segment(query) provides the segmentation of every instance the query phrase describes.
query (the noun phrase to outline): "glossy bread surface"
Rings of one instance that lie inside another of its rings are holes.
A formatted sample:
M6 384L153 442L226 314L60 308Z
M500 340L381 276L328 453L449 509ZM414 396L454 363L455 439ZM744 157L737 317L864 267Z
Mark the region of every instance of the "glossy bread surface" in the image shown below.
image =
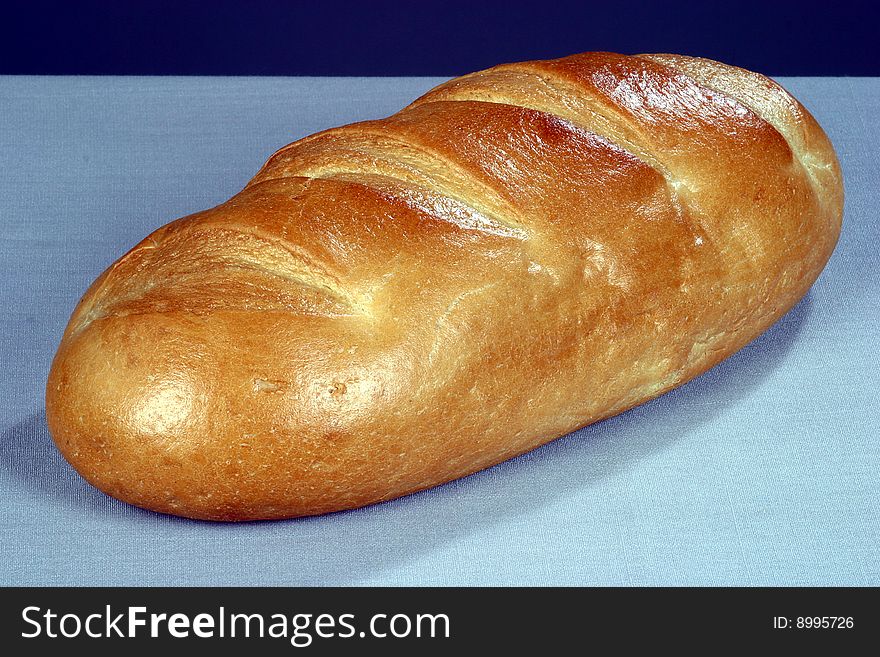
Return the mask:
M94 282L74 313L53 364L47 388L47 418L59 449L87 480L114 497L158 511L217 520L280 518L345 509L391 498L471 473L650 399L701 373L757 336L796 303L820 273L838 238L843 200L839 166L827 137L804 108L770 79L715 62L679 56L588 53L557 60L505 65L445 82L394 116L320 132L279 150L241 193L216 208L175 221L147 237Z

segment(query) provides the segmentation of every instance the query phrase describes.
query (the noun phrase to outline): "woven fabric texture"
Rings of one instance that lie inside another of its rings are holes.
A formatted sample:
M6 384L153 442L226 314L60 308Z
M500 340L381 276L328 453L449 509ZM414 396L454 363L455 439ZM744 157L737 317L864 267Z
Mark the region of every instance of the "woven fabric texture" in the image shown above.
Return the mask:
M0 77L0 488L0 585L880 585L880 355L880 252L878 155L880 151L880 79L789 78L780 80L810 108L833 140L843 164L847 193L845 225L836 253L809 295L766 334L713 370L663 397L474 476L392 502L324 517L268 523L211 524L158 515L110 499L86 484L54 450L45 422L44 387L53 354L73 306L94 278L148 232L175 218L220 203L240 189L275 148L323 128L392 113L435 84L438 79L96 78Z

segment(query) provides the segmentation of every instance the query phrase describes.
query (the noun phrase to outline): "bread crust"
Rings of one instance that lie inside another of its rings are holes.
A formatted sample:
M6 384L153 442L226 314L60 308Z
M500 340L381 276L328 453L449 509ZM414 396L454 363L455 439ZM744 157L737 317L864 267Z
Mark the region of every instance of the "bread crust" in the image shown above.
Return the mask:
M166 225L135 246L93 284L74 311L51 368L46 399L48 424L59 450L86 480L115 498L156 511L211 520L271 519L324 513L387 500L475 472L664 393L710 368L764 331L803 296L829 259L840 232L843 200L841 172L831 144L810 114L777 84L762 76L707 60L679 56L588 53L556 60L504 65L446 82L388 119L353 124L309 136L276 152L246 188L224 204Z

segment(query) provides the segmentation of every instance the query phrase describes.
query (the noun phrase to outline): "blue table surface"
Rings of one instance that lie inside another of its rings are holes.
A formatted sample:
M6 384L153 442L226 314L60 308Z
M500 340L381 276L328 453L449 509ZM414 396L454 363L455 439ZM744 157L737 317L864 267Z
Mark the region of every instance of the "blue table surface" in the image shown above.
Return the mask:
M0 77L0 417L0 585L880 585L880 472L878 225L880 78L789 78L780 80L816 115L838 149L846 180L847 200L843 236L827 268L806 298L764 335L712 371L663 397L476 475L392 502L324 517L265 523L211 524L153 514L110 499L83 482L56 452L45 424L44 387L50 363L71 309L90 282L133 243L171 219L218 204L240 189L275 148L320 129L392 113L439 81L427 78L94 78Z

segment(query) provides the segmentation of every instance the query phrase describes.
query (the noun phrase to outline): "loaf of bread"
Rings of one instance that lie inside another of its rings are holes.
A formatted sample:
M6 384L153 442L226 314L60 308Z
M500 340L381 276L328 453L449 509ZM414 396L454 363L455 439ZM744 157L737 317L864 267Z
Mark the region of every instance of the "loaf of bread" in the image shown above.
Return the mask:
M711 61L682 56L587 53L555 60L503 65L443 83L392 117L327 130L279 149L242 192L218 207L172 222L144 239L96 280L73 313L52 366L47 388L47 421L60 451L86 480L117 499L161 512L213 520L271 519L324 513L383 501L467 475L651 399L707 370L763 332L806 293L831 254L840 231L843 197L840 168L828 139L811 115L780 86L763 76Z

